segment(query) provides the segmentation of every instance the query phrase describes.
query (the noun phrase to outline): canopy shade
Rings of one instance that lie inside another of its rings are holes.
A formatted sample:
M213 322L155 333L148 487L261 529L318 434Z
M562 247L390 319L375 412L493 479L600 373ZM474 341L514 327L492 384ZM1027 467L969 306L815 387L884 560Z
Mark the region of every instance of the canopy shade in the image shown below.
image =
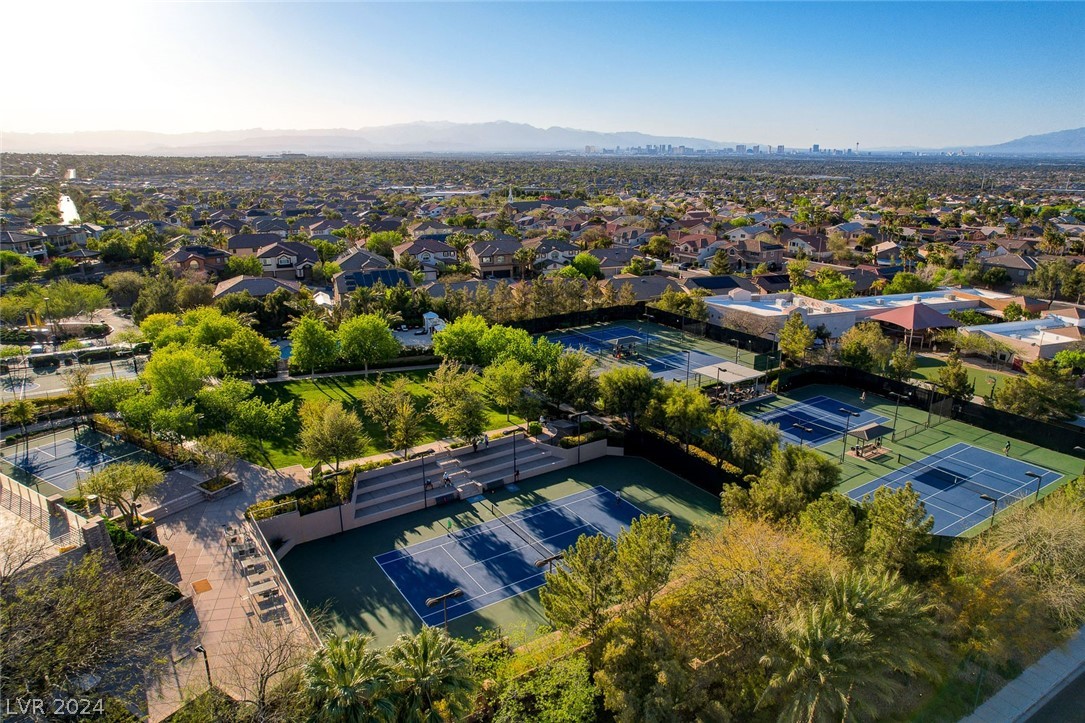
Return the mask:
M707 365L694 370L697 374L717 380L721 383L731 385L745 381L755 380L766 375L763 373L736 363L724 361L716 364Z
M848 431L850 435L865 441L869 441L873 439L878 439L887 436L893 432L893 428L891 427L879 424L876 424L865 427Z
M934 328L953 328L961 326L959 322L922 303L915 303L908 306L893 308L870 317L870 319L889 323L910 331L916 331Z

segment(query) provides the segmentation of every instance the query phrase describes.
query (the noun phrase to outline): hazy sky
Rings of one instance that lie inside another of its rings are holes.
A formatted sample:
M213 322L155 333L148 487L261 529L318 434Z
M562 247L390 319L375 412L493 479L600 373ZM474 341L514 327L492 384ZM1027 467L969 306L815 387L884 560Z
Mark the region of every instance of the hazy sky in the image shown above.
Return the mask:
M1085 125L1085 3L558 3L166 3L138 5L88 1L66 5L39 0L6 2L0 16L6 30L0 53L6 73L0 127L7 131L142 130L170 132L267 128L351 128L421 120L481 121L502 120L606 131L632 130L726 141L861 147L975 145Z

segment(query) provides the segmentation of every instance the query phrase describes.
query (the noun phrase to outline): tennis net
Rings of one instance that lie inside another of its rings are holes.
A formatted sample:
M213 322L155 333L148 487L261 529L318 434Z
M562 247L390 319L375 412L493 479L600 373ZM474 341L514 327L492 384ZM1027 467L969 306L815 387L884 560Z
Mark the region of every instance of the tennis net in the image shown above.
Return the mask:
M519 525L508 518L508 516L499 512L494 505L492 511L503 524L526 543L531 548L545 558L551 555L551 551L542 546L543 545Z

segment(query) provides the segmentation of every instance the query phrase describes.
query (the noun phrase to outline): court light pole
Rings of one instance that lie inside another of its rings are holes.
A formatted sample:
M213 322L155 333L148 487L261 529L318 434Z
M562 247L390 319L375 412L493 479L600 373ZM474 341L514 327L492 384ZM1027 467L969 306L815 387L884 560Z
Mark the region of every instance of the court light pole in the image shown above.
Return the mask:
M581 417L588 413L584 410L579 412L574 412L572 416L576 417L577 429L577 464L581 464L581 452L582 440L580 439L581 433Z
M205 665L205 669L209 688L213 687L211 673L206 648L201 644L195 646L194 651L202 654Z
M992 503L992 509L989 528L993 526L994 519L997 508L998 500L995 498L985 494L982 494L978 496L984 500Z
M537 568L548 567L548 572L553 573L554 565L555 562L564 559L564 552L559 552L548 557L537 560L534 564Z
M690 378L691 352L691 350L687 350L686 353L687 357L686 370L686 378L685 385L688 389Z
M798 423L793 423L792 428L798 429L800 433L799 437L800 441L800 447L804 446L803 445L804 440L803 433L809 433L813 431L811 427L805 426Z
M859 412L851 412L843 408L840 408L840 412L846 415L845 418L846 422L842 440L842 448L840 460L842 464L844 462L847 446L847 438L850 427L850 418L861 416Z
M427 449L418 454L421 458L424 499L424 509L428 508L428 493L429 483L426 474L426 466L425 459L428 455L434 453L433 449Z
M1025 476L1036 479L1036 489L1034 499L1034 501L1038 501L1039 496L1042 484L1042 474L1039 474L1032 471L1025 471Z
M444 627L447 634L448 629L447 600L457 598L463 595L462 589L458 587L442 595L430 598L425 601L427 606L431 608L442 604L444 617Z
M895 406L893 426L895 432L896 431L899 413L899 407L901 399L907 396L896 392L888 392L889 395L895 398L896 402Z

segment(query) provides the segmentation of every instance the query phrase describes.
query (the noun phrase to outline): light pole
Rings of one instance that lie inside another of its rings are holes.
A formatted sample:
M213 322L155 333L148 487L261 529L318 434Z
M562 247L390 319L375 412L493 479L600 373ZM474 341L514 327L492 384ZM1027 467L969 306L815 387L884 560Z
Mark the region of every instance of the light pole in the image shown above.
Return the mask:
M860 417L860 412L851 412L843 408L840 408L840 412L846 415L845 418L846 422L842 440L842 448L840 460L842 464L844 462L847 445L847 438L850 427L850 419L853 417Z
M792 428L798 429L799 433L800 447L804 446L803 445L804 439L803 434L812 432L813 431L811 427L805 426L798 423L793 423Z
M894 435L897 428L898 417L899 413L899 407L901 399L906 397L907 395L902 394L895 392L888 392L889 395L895 398L896 402L895 407L893 422Z
M432 449L424 450L418 455L421 457L424 498L424 509L428 507L428 492L429 484L426 473L425 457L434 452L433 448Z
M1034 502L1038 500L1042 484L1042 474L1039 474L1032 471L1026 471L1025 474L1027 477L1034 478L1037 484L1034 498Z
M688 389L690 377L691 351L690 349L686 351L687 356L686 371L686 380L685 385Z
M554 562L564 559L564 552L559 552L548 557L537 560L534 564L537 568L548 567L551 574L553 571Z
M213 687L213 686L207 652L203 645L201 644L195 646L194 651L202 654L205 665L205 669L209 688Z
M993 527L993 523L995 515L997 508L998 500L992 497L985 494L980 494L980 498L984 500L992 503L992 509L989 528Z
M579 412L574 412L572 416L576 417L577 429L577 464L580 464L581 460L581 448L582 444L581 435L581 419L583 415L587 414L586 410ZM515 461L514 466L515 468Z
M434 607L439 604L443 606L444 620L444 627L447 634L448 629L447 600L463 596L463 590L458 587L442 595L427 599L426 602L427 607Z

